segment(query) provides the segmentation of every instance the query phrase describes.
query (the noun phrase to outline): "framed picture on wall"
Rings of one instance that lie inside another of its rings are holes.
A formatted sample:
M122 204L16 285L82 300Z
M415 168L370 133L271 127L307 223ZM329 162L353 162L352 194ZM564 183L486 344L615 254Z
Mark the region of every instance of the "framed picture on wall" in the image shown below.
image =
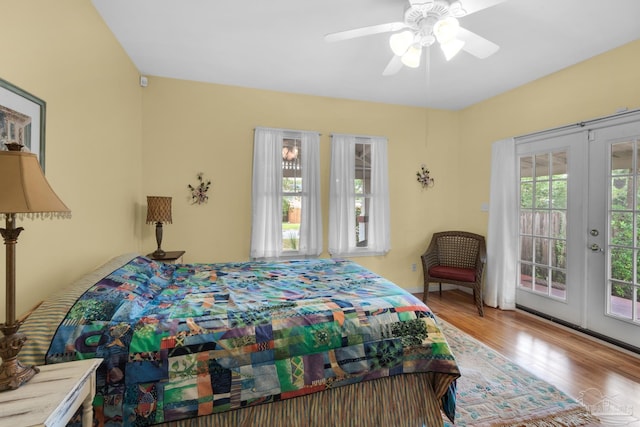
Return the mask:
M0 150L6 150L5 144L12 143L17 143L24 146L23 151L28 151L36 154L43 170L45 166L45 124L46 104L43 100L0 78Z

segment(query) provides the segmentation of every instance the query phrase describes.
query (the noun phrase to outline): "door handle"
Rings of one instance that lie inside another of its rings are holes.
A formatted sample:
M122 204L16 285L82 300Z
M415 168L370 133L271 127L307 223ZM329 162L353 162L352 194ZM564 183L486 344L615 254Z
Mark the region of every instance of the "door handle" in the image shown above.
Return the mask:
M589 246L589 248L594 252L603 252L603 251L598 244L594 243Z

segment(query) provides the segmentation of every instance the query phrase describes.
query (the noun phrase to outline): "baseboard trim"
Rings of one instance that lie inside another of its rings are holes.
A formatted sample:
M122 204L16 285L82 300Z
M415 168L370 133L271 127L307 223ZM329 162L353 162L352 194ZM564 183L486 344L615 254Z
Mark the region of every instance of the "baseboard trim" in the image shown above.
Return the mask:
M530 308L517 304L516 303L516 308L536 316L550 321L592 337L630 352L640 355L640 348L604 335L565 321Z

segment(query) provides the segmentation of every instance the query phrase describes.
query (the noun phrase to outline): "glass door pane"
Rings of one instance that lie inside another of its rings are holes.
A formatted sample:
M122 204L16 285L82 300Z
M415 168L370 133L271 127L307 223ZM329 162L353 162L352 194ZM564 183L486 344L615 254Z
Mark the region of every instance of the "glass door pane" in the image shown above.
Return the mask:
M610 172L608 177L609 185L609 201L608 222L609 234L608 251L609 277L607 283L607 314L631 321L638 321L640 312L638 274L639 259L638 226L639 214L638 187L638 140L630 140L609 144Z
M566 234L567 212L567 151L552 151L520 157L520 273L519 288L550 297L566 300Z

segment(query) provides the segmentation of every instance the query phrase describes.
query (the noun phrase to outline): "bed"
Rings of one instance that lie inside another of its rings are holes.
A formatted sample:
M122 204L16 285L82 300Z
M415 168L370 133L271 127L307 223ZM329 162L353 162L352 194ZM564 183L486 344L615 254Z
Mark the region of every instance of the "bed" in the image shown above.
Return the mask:
M455 387L460 371L432 312L417 298L387 280L347 259L324 259L206 264L163 264L133 253L115 258L77 282L48 298L27 320L21 329L29 338L20 355L21 363L38 365L98 357L104 360L97 374L98 389L93 407L97 426L243 426L260 425L299 426L349 425L358 426L443 426L443 414L453 420L455 413Z

